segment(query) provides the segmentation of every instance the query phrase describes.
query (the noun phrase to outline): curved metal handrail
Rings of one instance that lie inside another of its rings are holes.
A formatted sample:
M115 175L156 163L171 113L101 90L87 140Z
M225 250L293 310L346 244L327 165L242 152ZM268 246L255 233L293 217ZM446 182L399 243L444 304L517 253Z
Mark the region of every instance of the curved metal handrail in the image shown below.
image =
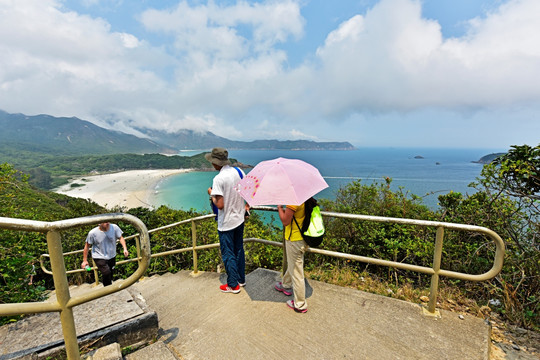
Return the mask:
M391 223L440 228L452 230L468 231L485 234L496 244L496 250L493 265L491 269L485 273L476 275L457 272L441 269L438 271L439 275L465 280L474 281L481 281L488 280L496 276L502 269L505 250L505 244L501 237L495 232L488 228L472 225L432 221L401 218L396 218L366 215L337 213L335 212L321 211L321 216L330 217L386 223ZM321 249L309 248L308 251L321 254L385 266L392 267L419 272L431 275L435 274L433 268L418 266L409 264L366 257L329 251ZM275 207L261 207L253 208L256 210L273 211L277 211Z
M212 214L208 215L204 215L184 220L153 229L148 230L148 235L163 230L185 224L204 220L213 218L216 216ZM52 276L52 272L45 267L44 258L50 258L50 254L40 254L40 266L43 272ZM152 253L151 258L178 253L189 251L194 249L188 248L183 248L185 249L180 251L174 250L168 252L153 254ZM133 258L116 262L116 265L120 265L137 261L139 261L139 257ZM70 255L81 254L84 250L82 249L72 251L63 253L64 256ZM139 232L125 237L126 242L132 239L136 239L140 236ZM83 272L87 271L84 269L75 269L66 271L67 274L71 274ZM95 265L91 269L96 270Z
M0 304L0 316L55 311L60 312L68 359L78 359L79 355L72 309L73 307L120 290L133 284L144 274L148 267L150 258L192 251L194 272L197 273L197 251L220 247L219 243L196 246L196 222L214 218L213 214L206 215L184 220L148 231L141 221L132 215L119 213L92 216L53 222L46 222L0 217L0 228L22 231L47 232L47 241L50 254L43 254L40 258L43 271L53 275L58 301L51 303ZM424 273L432 276L430 295L427 313L431 315L436 314L435 304L438 291L438 279L442 276L472 281L481 281L493 278L501 271L504 259L505 244L498 234L488 228L470 225L431 221L329 212L324 211L320 213L326 217L342 218L346 219L433 227L437 228L432 267L427 267L331 251L318 248L307 248L308 252L340 258ZM119 281L110 286L95 290L80 296L71 298L67 281L67 274L85 271L81 269L66 271L63 256L81 253L82 249L62 254L60 232L74 227L110 221L123 221L131 223L138 230L136 234L126 237L126 240L135 238L137 246L137 258L117 262L117 264L138 261L139 268L129 277L123 281ZM493 265L489 271L478 275L468 274L441 269L442 248L445 229L480 233L488 236L496 245ZM149 234L191 222L193 246L150 255L150 243ZM282 248L284 243L255 238L245 238L244 243L255 242ZM49 257L52 271L47 270L43 263L43 257ZM276 207L256 207L252 210L277 211Z
M319 248L307 248L307 252L367 263L423 273L432 276L432 281L430 293L430 300L427 307L428 314L435 314L436 297L438 292L438 280L440 276L472 281L484 281L494 278L502 269L505 250L505 244L498 234L487 228L478 226L434 221L384 217L367 215L350 214L322 211L321 214L326 217L339 218L354 220L432 227L437 229L432 267L421 266L410 264L332 251ZM486 235L495 243L496 248L492 268L483 274L469 274L442 269L440 267L442 255L442 248L445 229L480 233ZM198 250L204 250L219 247L219 243L196 246L196 235L195 222L214 218L214 214L210 214L184 220L148 231L152 233L184 224L192 223L192 230L193 246L154 254L150 257L160 257L192 251L194 255L194 273L197 273L196 255ZM256 238L245 238L244 243L255 242L282 247L282 243ZM277 211L276 207L260 206L251 209L263 211ZM135 259L125 260L120 263L139 261ZM125 238L129 239L139 236L135 234ZM83 250L79 250L67 254L77 253ZM71 272L83 271L79 269Z
M19 303L15 304L0 304L0 316L4 316L46 312L59 312L66 346L67 355L69 359L80 359L73 314L73 307L124 289L136 282L147 270L150 259L150 242L148 232L144 223L134 216L128 214L116 213L114 214L106 214L51 222L47 222L0 217L0 228L19 231L47 232L47 242L50 255L53 278L57 295L56 302ZM116 282L109 286L91 291L82 295L71 298L62 249L60 232L66 230L82 226L101 223L110 221L122 221L130 223L139 231L140 246L138 250L139 266L133 274L123 281Z

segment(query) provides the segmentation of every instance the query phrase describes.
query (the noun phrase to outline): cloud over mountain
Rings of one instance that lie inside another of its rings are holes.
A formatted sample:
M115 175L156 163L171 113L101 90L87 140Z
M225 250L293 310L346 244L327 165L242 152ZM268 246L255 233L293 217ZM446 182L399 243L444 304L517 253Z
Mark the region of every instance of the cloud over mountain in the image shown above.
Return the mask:
M534 138L523 134L540 133L539 125L529 121L540 115L540 82L531 80L540 77L540 46L536 34L540 33L540 3L536 0L509 0L474 18L466 19L464 36L444 37L439 21L425 16L423 2L416 0L380 0L338 22L313 51L293 60L291 48L309 39L310 4L291 0L251 2L204 2L172 1L166 8L137 4L86 2L87 8L68 0L6 0L0 2L0 89L0 109L31 114L45 113L57 116L76 116L91 120L98 125L133 133L135 127L175 132L184 128L200 131L208 130L225 137L248 140L259 138L350 140L359 144L406 145L403 135L407 132L409 145L446 145L428 140L436 129L452 121L457 128L464 126L486 131L485 122L490 122L497 128L512 120L516 130L502 133L492 131L485 134L490 141L506 146L514 142L535 142ZM446 144L479 145L474 135L450 135ZM123 26L116 18L121 14L132 19Z

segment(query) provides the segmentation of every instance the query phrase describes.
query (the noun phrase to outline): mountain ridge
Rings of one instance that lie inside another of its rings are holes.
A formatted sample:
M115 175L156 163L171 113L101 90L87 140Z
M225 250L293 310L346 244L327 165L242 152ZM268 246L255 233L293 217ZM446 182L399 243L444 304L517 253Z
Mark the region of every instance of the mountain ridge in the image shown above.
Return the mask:
M168 133L163 131L136 129L153 139L162 143L168 146L178 148L178 150L206 150L216 146L223 147L232 150L355 150L354 146L348 142L318 142L307 140L279 140L275 139L265 140L241 141L227 139L208 131L202 133L191 130L183 129L173 133Z
M347 142L319 142L304 140L255 140L250 142L230 140L208 131L201 133L186 129L171 133L162 131L143 129L135 129L149 138L139 137L121 132L100 127L88 121L73 117L56 117L44 114L29 116L22 114L10 114L0 109L0 126L3 130L0 134L0 141L5 145L18 149L30 150L38 152L65 154L80 154L149 153L176 154L181 150L206 150L218 146L230 149L255 150L354 150L354 146Z
M136 153L158 153L171 154L176 153L175 149L163 145L149 139L145 139L121 132L102 128L88 121L73 117L55 117L44 114L29 116L22 114L10 114L0 109L0 140L2 144L15 148L39 152L72 155L93 154Z

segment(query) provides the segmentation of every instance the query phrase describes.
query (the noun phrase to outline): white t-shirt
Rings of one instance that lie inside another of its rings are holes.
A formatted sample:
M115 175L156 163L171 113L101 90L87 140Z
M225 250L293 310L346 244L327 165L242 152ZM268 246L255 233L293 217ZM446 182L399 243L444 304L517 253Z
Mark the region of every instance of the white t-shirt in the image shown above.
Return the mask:
M116 240L120 238L123 233L121 229L116 225L111 223L108 230L104 231L100 230L99 226L91 230L88 234L86 241L88 244L92 245L92 259L104 259L106 260L114 258L116 255Z
M229 165L225 165L215 177L214 176L211 194L212 196L219 195L223 196L224 204L224 208L218 210L218 231L226 231L234 229L244 222L244 217L245 209L244 200L235 188L241 178L237 170ZM240 169L242 176L245 176L244 172Z

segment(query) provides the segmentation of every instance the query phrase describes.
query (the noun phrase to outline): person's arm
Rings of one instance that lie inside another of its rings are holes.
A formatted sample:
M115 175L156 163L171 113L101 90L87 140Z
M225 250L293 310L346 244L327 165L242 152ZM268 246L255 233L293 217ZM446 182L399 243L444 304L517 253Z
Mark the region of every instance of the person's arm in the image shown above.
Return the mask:
M288 226L291 222L293 218L295 212L291 209L286 207L278 206L278 210L279 216L281 221L284 226Z
M130 256L129 255L129 251L127 249L126 243L124 238L122 235L119 239L119 241L123 248L125 258L126 257Z
M212 195L212 187L209 187L207 191L208 191L208 193L211 197L212 203L219 209L223 209L224 207L224 200L222 195Z
M89 246L88 242L85 242L85 245L83 251L83 261L81 264L81 268L86 268L89 264L87 260L89 248Z
M227 187L231 185L223 182L225 181L219 177L219 175L213 179L212 185L213 186L208 189L208 193L210 194L212 202L219 210L223 210L224 208L224 197L223 199L224 191L224 187Z
M224 207L224 200L223 196L219 195L213 195L212 197L212 201L216 206L219 209L223 209Z

